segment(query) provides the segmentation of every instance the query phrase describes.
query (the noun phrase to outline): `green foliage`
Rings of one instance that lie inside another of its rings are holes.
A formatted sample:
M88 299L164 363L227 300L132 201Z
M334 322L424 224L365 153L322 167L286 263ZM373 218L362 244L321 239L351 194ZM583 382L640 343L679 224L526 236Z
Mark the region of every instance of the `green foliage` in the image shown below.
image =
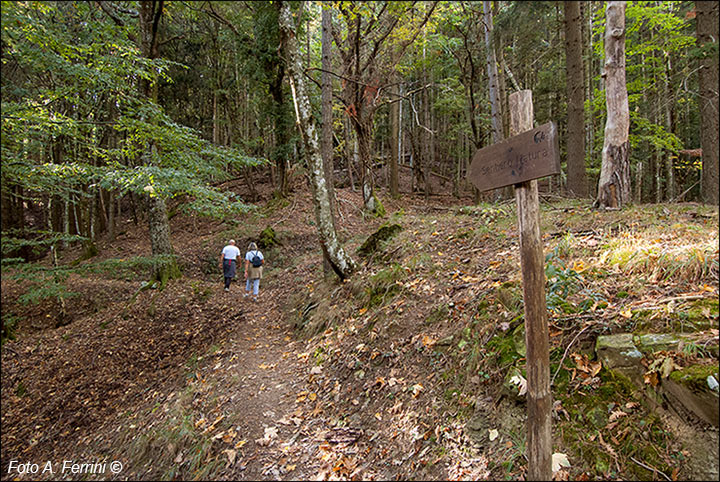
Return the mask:
M7 340L15 340L15 331L21 318L13 313L7 312L3 312L1 321L2 327L0 331L0 343L3 343Z
M139 93L138 79L156 82L171 82L167 71L183 66L168 59L145 59L130 37L131 28L117 26L105 16L94 19L92 28L86 28L85 19L95 13L96 6L84 2L62 3L4 2L2 11L3 65L12 75L3 75L2 160L2 191L7 194L17 185L32 197L55 196L74 203L93 194L97 187L114 191L120 196L128 192L170 198L186 195L185 209L215 217L247 211L249 206L214 187L209 183L229 178L239 169L267 161L247 156L234 148L217 146L203 139L199 132L173 121L160 106ZM103 141L110 137L118 141L114 144Z
M574 293L578 284L581 279L580 275L573 269L565 265L564 261L556 256L555 252L546 255L546 263L545 272L548 286L547 289L546 301L548 309L552 311L574 311L567 299L570 294Z
M86 237L74 235L67 235L60 233L41 230L28 230L22 233L16 229L11 229L0 234L0 242L2 257L2 266L8 266L14 264L22 258L6 258L11 254L20 251L24 248L29 248L36 255L40 255L52 247L64 243L84 241L88 239Z

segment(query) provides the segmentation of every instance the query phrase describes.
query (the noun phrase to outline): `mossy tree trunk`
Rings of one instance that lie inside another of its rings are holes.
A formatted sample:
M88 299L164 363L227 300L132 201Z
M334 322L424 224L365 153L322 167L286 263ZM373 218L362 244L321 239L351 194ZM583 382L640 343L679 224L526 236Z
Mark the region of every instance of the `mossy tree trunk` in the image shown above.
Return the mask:
M338 239L331 208L330 195L325 175L323 160L321 154L316 123L311 111L310 103L306 92L302 68L295 35L296 30L292 18L289 2L282 2L280 8L280 15L279 19L282 43L286 58L295 104L296 115L304 146L310 173L310 181L318 229L323 251L330 263L335 273L342 279L348 278L357 268L355 261L345 252Z

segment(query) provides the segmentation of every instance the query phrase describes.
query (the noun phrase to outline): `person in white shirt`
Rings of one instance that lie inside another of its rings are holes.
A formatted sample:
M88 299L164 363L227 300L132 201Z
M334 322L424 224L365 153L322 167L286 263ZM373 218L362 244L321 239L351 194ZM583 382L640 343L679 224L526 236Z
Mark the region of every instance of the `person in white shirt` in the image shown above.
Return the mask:
M237 259L240 255L240 250L235 245L235 239L230 239L227 245L223 249L220 256L220 265L223 270L224 278L224 290L228 292L231 281L236 276L236 267Z
M258 250L256 243L252 242L248 245L248 250L245 256L245 272L246 286L244 296L249 296L252 288L253 301L258 301L259 282L262 277L262 273L264 262L264 257L261 251Z

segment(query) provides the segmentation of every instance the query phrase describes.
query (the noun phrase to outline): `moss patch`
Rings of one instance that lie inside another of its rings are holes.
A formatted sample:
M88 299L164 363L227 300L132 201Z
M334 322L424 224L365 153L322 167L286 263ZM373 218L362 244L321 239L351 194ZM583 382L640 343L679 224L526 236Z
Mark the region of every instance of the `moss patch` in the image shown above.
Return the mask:
M374 253L378 250L381 243L387 241L403 229L399 224L384 224L376 232L369 236L357 251L358 255L366 257Z
M268 226L259 234L258 239L258 247L261 249L267 249L281 244L277 238L275 230L270 226Z
M687 387L694 392L704 391L708 391L707 378L712 375L715 376L718 374L718 368L717 364L708 364L702 365L698 364L683 368L679 370L674 370L670 375L670 379Z

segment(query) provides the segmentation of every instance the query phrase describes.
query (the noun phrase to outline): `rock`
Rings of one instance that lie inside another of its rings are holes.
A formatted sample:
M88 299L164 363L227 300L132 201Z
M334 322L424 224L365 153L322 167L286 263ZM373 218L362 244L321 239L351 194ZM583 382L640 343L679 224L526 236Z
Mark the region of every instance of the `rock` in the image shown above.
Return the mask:
M720 409L718 392L711 389L708 383L708 378L714 378L713 370L717 374L717 365L695 365L673 371L668 379L664 379L661 383L662 389L669 394L668 399L671 404L679 403L699 419L716 427L720 426Z
M706 380L708 384L708 387L713 391L718 392L720 386L718 382L714 376L710 375L711 376L708 376Z
M637 348L634 343L632 334L622 334L603 336L599 336L596 342L596 353L598 357L602 362L604 367L609 369L620 368L630 368L638 366L643 355Z
M481 447L483 447L489 440L488 430L489 426L489 422L486 414L479 411L465 424L465 431L470 439Z
M645 353L653 353L657 351L677 351L680 343L685 339L691 339L682 335L668 334L647 334L634 337L635 343L639 350Z
M369 236L357 251L358 255L366 257L377 251L380 243L386 241L403 229L399 224L383 224L376 232Z

